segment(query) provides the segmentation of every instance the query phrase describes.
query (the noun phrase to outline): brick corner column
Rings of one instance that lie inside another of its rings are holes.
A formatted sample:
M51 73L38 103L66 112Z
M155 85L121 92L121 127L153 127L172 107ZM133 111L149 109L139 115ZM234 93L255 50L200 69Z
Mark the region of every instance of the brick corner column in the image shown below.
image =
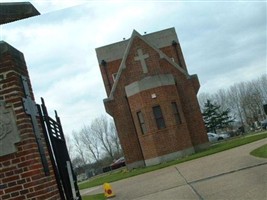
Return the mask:
M45 174L37 144L30 116L25 113L22 100L25 96L21 80L21 75L27 78L29 87L30 85L31 98L34 99L30 81L24 57L22 53L4 41L0 41L0 190L1 199L53 199L60 199L59 193L55 177L45 142L43 140L43 144L45 151L45 156L48 161L49 171L49 175ZM43 133L40 123L39 126L42 137Z

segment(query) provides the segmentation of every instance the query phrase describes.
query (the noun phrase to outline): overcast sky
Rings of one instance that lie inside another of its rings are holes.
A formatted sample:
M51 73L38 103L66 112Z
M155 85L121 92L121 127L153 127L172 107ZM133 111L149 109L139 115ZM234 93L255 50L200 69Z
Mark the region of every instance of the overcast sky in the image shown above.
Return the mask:
M226 88L235 83L252 80L267 72L266 45L266 2L232 1L223 2L177 1L76 1L37 0L39 1L29 1L39 10L42 15L1 26L1 39L23 52L26 60L35 96L36 102L40 104L40 97L44 97L50 113L53 116L53 110L57 110L61 119L65 133L70 135L73 130L78 131L84 124L89 124L91 120L105 113L103 102L106 95L95 51L96 48L120 41L124 38L128 39L134 29L141 34L154 32L171 27L175 28L181 45L189 73L198 75L201 85L200 92L215 92L221 88Z

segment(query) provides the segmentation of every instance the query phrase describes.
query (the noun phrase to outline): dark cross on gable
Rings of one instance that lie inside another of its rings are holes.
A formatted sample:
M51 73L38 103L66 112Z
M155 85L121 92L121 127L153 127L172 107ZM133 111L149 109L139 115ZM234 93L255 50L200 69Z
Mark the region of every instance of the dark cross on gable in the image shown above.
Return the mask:
M142 68L143 72L143 73L147 73L148 71L147 66L145 60L145 59L149 57L149 54L143 54L142 49L138 49L137 52L138 56L137 56L133 59L136 61L140 61L141 63Z
M49 175L49 168L47 160L45 154L44 146L43 145L43 141L41 136L39 127L38 123L37 118L39 115L36 103L31 99L30 91L29 88L28 84L27 79L25 76L21 76L23 86L25 94L25 98L23 98L23 104L25 112L29 115L30 115L36 140L37 142L38 148L41 158L42 163L44 168L44 171L46 175Z

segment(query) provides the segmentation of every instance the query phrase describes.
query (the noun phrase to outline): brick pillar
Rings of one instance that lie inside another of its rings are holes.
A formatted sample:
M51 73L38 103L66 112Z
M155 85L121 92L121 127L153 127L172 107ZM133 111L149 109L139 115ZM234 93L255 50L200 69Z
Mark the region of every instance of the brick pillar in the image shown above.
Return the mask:
M21 82L20 75L27 77L33 100L33 95L26 65L23 54L5 42L0 41L0 193L1 199L38 199L42 200L47 199L60 199L60 198L53 170L45 142L43 141L46 157L48 161L49 171L49 175L45 175L44 169L41 160L30 117L24 111L22 100L24 93ZM39 125L43 137L43 132L39 123Z

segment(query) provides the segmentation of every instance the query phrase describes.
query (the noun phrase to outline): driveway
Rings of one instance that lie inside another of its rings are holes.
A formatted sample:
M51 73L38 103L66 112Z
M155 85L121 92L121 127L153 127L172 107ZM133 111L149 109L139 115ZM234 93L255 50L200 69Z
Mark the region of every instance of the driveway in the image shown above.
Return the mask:
M252 150L265 144L267 144L267 138L246 145L201 158L190 161L169 167L130 178L111 183L111 185L116 196L113 200L165 200L194 199L216 200L221 199L247 199L260 200L267 199L267 159L254 157L249 154ZM103 193L102 185L97 187L81 190L81 194L84 195Z

